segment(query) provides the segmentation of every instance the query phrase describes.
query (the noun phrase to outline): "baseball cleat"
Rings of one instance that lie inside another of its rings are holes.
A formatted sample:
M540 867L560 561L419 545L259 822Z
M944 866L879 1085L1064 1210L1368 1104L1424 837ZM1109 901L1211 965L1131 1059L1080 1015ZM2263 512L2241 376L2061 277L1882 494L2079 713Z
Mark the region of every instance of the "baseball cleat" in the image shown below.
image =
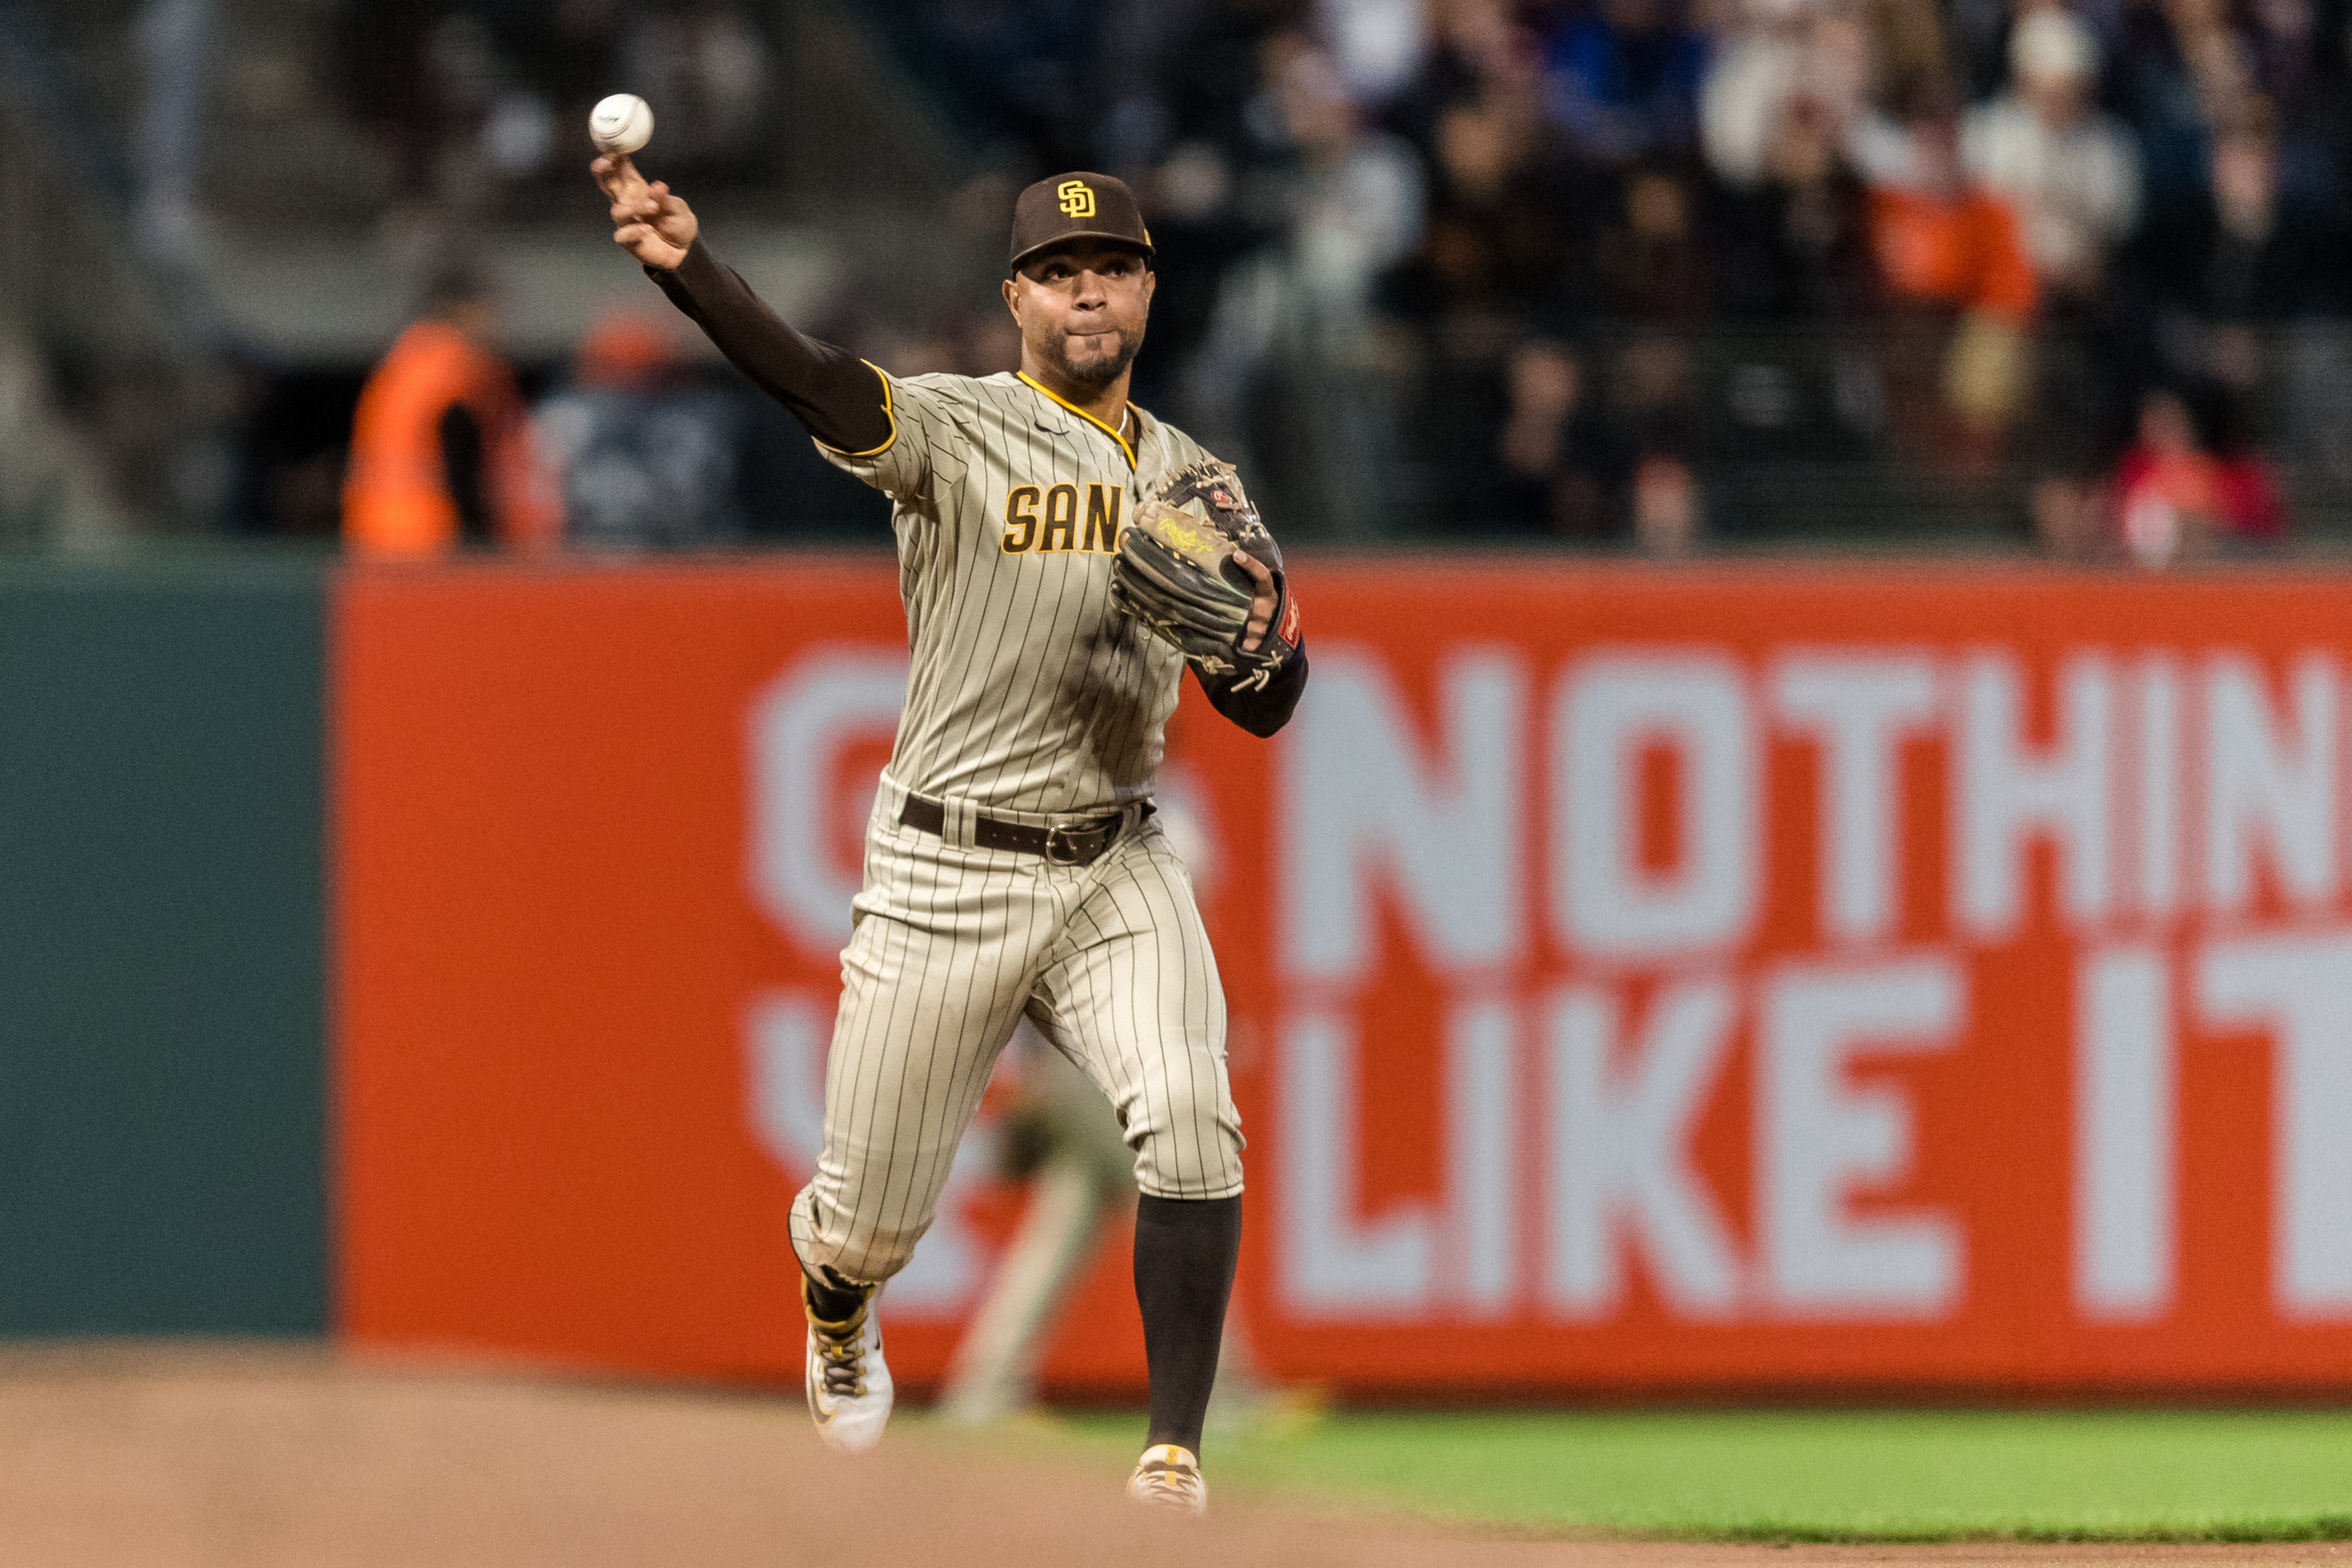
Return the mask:
M1146 1448L1127 1486L1127 1495L1134 1501L1192 1515L1203 1515L1207 1512L1206 1486L1194 1454L1178 1445L1163 1444Z
M839 1322L822 1320L810 1302L805 1280L802 1290L807 1326L803 1382L809 1408L822 1442L835 1452L856 1455L872 1450L879 1441L894 1404L894 1385L885 1361L873 1291L851 1317Z

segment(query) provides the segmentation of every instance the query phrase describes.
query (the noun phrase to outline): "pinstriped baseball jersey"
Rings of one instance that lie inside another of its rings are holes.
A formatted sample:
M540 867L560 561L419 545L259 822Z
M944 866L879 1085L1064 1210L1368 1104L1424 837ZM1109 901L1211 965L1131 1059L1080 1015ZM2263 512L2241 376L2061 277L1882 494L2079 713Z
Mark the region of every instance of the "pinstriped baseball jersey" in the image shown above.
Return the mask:
M1164 723L1176 706L1182 656L1110 605L1110 570L1119 525L1160 476L1203 455L1192 439L1130 404L1124 432L1113 432L1024 377L1010 372L978 379L945 374L885 380L893 429L885 446L856 455L819 446L830 461L891 496L913 669L889 771L898 784L926 798L960 798L984 810L1048 813L1095 811L1148 797L1162 754Z

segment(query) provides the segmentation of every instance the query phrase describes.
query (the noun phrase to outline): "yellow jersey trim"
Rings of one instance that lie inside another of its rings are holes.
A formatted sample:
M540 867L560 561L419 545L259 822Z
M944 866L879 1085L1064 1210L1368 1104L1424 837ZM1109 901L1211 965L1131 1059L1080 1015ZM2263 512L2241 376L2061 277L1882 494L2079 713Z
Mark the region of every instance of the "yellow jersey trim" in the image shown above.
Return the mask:
M1089 413L1058 396L1024 371L1015 371L1017 379L1071 413L1075 413L1113 439L1127 458L1131 471L1137 466L1134 449L1121 434Z
M869 361L861 361L876 372L882 384L882 407L889 424L889 435L883 444L866 451L852 453L830 446L819 440L815 444L826 451L852 460L872 458L887 453L895 444L898 434L896 420L890 380L887 373Z

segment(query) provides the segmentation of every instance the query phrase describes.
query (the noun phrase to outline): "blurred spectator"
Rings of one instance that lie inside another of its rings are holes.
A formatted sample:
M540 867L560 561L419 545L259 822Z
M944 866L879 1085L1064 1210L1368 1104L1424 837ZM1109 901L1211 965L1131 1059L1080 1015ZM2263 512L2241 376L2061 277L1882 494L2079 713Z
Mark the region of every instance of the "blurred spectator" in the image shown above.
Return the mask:
M1567 346L1545 338L1521 343L1507 361L1507 410L1496 444L1496 455L1515 494L1505 501L1506 515L1515 514L1565 538L1599 540L1612 531L1612 508L1622 482L1622 464L1615 460L1587 394L1582 362Z
M2034 484L2028 497L2029 517L2035 543L2043 554L2058 560L2079 561L2094 559L2101 549L2102 496L2070 474L2046 476Z
M1654 453L1636 465L1632 482L1633 530L1636 548L1645 554L1664 559L1678 559L1692 553L1700 542L1705 520L1699 486L1691 467L1679 458Z
M1957 124L1947 108L1932 105L1898 129L1882 120L1866 124L1854 137L1857 159L1869 187L1869 219L1872 245L1887 295L1893 301L1952 307L2018 328L2031 317L2037 301L2036 281L2014 215L2005 201L1971 182L1958 156Z
M1870 36L1852 15L1819 0L1736 0L1736 18L1719 45L1701 91L1701 131L1706 161L1718 177L1735 187L1750 186L1767 177L1768 157L1793 117L1818 120L1839 136L1866 99L1874 83Z
M1408 307L1435 317L1464 305L1531 313L1590 298L1591 241L1587 225L1596 206L1595 193L1579 172L1565 146L1545 124L1501 101L1480 99L1458 104L1444 111L1435 123L1434 177L1429 220L1399 295Z
M1545 70L1541 40L1506 0L1448 0L1432 6L1430 50L1419 80L1391 109L1391 121L1423 147L1433 146L1435 120L1446 110L1464 103L1484 102L1519 119L1533 120L1542 113L1545 95Z
M2213 398L2208 425L2208 446L2216 465L2216 486L2223 531L2221 542L2225 549L2242 552L2269 549L2286 542L2290 524L2286 506L2272 465L2253 445L2243 398L2225 387Z
M2024 455L2032 474L2031 510L2044 549L2069 559L2087 554L2096 528L2098 481L2130 416L2120 388L2129 383L2131 351L2110 295L2114 256L2139 221L2140 175L2137 153L2126 128L2094 104L2098 75L2097 39L2087 25L2067 11L2044 6L2023 15L2011 35L2011 88L2003 97L1971 109L1963 121L1962 157L1973 179L2011 203L2043 295L2045 320L2037 374L2041 417L2028 430Z
M2256 51L2233 13L2233 0L2161 0L2127 8L2116 72L2117 105L2133 126L2143 159L2146 204L2152 221L2168 226L2200 204L2205 183L2208 141L2214 130L2239 122L2257 93Z
M1598 254L1599 272L1612 312L1621 317L1649 321L1695 322L1708 314L1712 300L1711 269L1697 231L1693 192L1680 174L1664 169L1642 169L1630 172L1623 183L1622 216L1601 234Z
M1328 43L1335 65L1350 97L1360 104L1382 104L1408 87L1424 66L1430 45L1424 0L1316 0L1318 29Z
M534 413L539 451L557 479L570 542L587 549L678 549L738 542L746 532L738 454L744 434L738 402L690 377L667 330L637 315L615 314L599 322L579 345L572 384L544 400Z
M1717 272L1725 306L1733 315L1811 321L1824 325L1857 320L1875 299L1866 193L1842 154L1843 130L1818 99L1798 96L1784 103L1759 165L1758 182L1724 192L1725 216Z
M463 541L493 540L511 546L549 545L560 535L562 516L535 455L528 421L511 369L489 346L497 319L496 294L485 275L467 266L446 267L426 290L424 316L404 331L363 387L356 410L343 496L343 529L348 548L376 559L419 559L446 553Z
M2120 540L2130 558L2146 570L2160 570L2179 557L2200 555L2228 547L2273 544L2284 535L2284 511L2265 464L2242 447L2218 457L2200 443L2189 404L2175 392L2158 388L2147 393L2141 404L2137 442L2124 455L2116 476L2116 508Z
M1372 281L1407 254L1423 226L1424 194L1419 163L1398 139L1369 129L1328 56L1297 38L1279 38L1270 47L1277 62L1273 77L1299 162L1300 179L1292 235L1303 276L1315 297L1359 322L1369 305Z
M2042 9L2026 14L2011 35L2011 91L1968 111L1961 129L1962 161L1977 184L2009 200L2021 227L2024 243L2042 287L2053 295L2080 298L2095 296L2105 278L2109 256L2130 234L2138 218L2139 176L2137 155L2124 127L2094 105L2097 71L2096 40L2087 26L2063 10Z
M1290 140L1294 158L1283 206L1290 221L1276 245L1232 268L1222 282L1212 320L1185 382L1186 424L1213 450L1236 456L1249 448L1243 407L1254 389L1270 371L1285 394L1271 401L1286 413L1271 437L1314 466L1318 483L1278 499L1282 510L1310 530L1370 528L1384 506L1380 476L1391 438L1377 378L1370 373L1373 347L1370 329L1375 283L1405 256L1422 228L1423 193L1418 162L1399 138L1370 129L1328 55L1304 34L1285 31L1267 39L1264 77L1269 108Z
M1871 247L1891 320L1931 327L1943 337L1935 392L1927 392L1923 361L1899 358L1889 381L1895 426L1920 457L1976 466L1990 459L1990 444L2014 413L2026 388L2026 329L2038 301L2035 277L2007 202L1971 183L1959 158L1957 122L1948 106L1931 99L1901 127L1874 116L1858 122L1851 144L1867 184Z
M2199 224L2206 264L2202 303L2209 317L2231 323L2277 319L2293 314L2305 300L2305 288L2317 256L2316 238L2281 206L2278 153L2266 105L2256 100L2245 117L2213 138L2210 154L2210 222Z
M1609 418L1613 444L1630 457L1630 490L1626 501L1635 544L1649 553L1679 555L1695 546L1702 519L1698 484L1690 464L1696 413L1696 377L1689 347L1679 335L1646 334L1635 337L1618 350L1609 367Z
M2190 204L2174 208L2166 222L2152 224L2138 248L2143 271L2155 299L2158 347L2172 373L2194 379L2211 378L2240 392L2252 387L2265 371L2263 329L2288 322L2324 304L2337 282L2330 236L2312 214L2282 202L2279 151L2266 101L2255 99L2238 120L2221 129L2210 141L2209 186Z
M1907 105L1953 91L1954 76L1942 11L1937 0L1851 0L1866 39L1869 52L1867 85L1873 101L1881 107Z
M1549 107L1581 155L1597 162L1619 163L1688 147L1696 133L1697 97L1706 58L1705 38L1683 21L1676 0L1599 0L1559 29L1547 47Z

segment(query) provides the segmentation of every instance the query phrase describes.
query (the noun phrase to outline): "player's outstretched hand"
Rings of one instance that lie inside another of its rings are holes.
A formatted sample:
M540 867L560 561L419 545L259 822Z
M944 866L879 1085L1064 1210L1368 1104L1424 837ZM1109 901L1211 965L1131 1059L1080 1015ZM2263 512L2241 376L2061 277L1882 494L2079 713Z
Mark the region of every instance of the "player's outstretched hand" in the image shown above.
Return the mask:
M626 153L607 153L592 162L590 171L609 200L615 241L646 265L672 270L681 264L698 232L698 222L685 201L672 193L665 183L647 183Z

